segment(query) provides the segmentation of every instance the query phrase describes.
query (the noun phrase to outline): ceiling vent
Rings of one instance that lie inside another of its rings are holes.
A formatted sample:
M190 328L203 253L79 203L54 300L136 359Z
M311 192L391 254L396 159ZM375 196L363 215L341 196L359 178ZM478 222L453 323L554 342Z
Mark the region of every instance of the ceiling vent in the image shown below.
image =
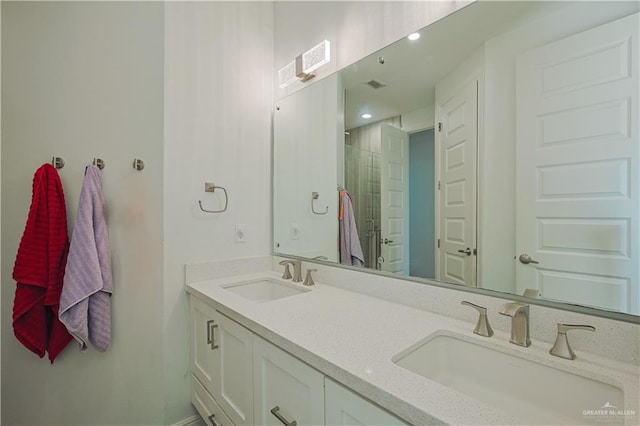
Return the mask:
M380 82L374 79L373 79L365 83L369 86L374 89L379 89L387 86L386 85L386 84Z

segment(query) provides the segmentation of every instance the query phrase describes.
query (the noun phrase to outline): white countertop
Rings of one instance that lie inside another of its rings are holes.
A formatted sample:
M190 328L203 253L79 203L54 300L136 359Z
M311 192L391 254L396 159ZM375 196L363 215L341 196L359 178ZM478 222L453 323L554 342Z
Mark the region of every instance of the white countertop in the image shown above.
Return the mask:
M482 402L404 369L390 361L393 356L435 332L444 329L475 339L483 344L488 342L506 352L584 375L607 376L624 386L625 400L638 401L638 367L606 359L593 354L581 353L578 360L568 361L548 355L549 343L533 341L531 348L523 348L510 344L508 334L498 331L489 339L474 335L471 324L417 309L318 283L311 287L312 291L262 303L253 302L221 287L230 283L265 278L280 279L278 274L268 271L262 273L244 275L187 284L187 291L211 304L219 311L325 374L340 382L412 424L500 425L511 424L528 424L531 420L516 418ZM625 406L637 410L637 402Z

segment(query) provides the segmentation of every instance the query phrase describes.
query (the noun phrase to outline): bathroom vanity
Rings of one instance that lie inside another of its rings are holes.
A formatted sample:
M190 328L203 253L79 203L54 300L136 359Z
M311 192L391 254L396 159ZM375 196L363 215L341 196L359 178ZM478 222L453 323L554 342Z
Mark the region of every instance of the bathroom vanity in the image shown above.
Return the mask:
M191 309L191 351L192 401L199 413L213 425L292 425L377 424L597 424L600 417L588 414L607 404L617 407L618 415L611 418L614 424L632 424L637 420L638 382L637 367L583 352L573 362L554 357L548 353L551 344L535 340L529 348L509 344L509 334L499 330L490 339L472 334L473 326L466 322L320 283L310 287L279 278L281 273L265 271L187 283Z

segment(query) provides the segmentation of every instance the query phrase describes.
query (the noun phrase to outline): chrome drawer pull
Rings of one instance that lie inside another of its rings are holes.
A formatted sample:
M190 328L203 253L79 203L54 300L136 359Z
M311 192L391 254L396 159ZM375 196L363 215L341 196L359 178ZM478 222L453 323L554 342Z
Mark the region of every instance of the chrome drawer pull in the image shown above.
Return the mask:
M218 425L214 419L215 415L216 414L211 414L208 418L212 425L213 426L221 426L223 425Z
M214 350L219 348L219 346L215 344L215 337L214 330L218 328L218 324L214 324L210 327L211 333L211 343L210 341L211 346L211 350Z
M280 408L281 407L277 406L270 410L272 414L286 426L297 426L297 421L293 420L294 421L290 422L286 419L279 413Z
M211 326L214 322L214 320L208 320L207 323L207 344L211 344L212 342L212 331Z

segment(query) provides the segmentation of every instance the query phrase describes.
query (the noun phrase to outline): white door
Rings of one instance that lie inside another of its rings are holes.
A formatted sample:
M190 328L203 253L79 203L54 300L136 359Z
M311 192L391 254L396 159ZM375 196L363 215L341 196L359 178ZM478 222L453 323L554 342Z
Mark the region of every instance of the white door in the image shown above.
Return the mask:
M476 286L476 218L477 204L476 200L477 184L478 102L478 82L473 80L437 106L438 128L436 135L438 171L439 169L438 223L440 246L437 252L437 280L468 286Z
M325 380L325 397L326 425L337 426L358 426L362 425L371 426L375 425L384 426L402 426L407 425L392 415L339 384L327 378Z
M297 425L304 426L324 425L324 376L320 373L265 340L254 335L254 382L255 424L266 426L281 426L295 421Z
M408 218L409 212L409 135L400 129L385 123L381 124L381 227L381 255L384 260L381 266L382 271L398 273L409 276L409 222Z
M517 283L519 291L529 288L539 289L542 297L636 314L640 313L638 220L640 203L638 185L640 181L639 100L638 13L530 51L520 56L517 62L517 216L516 257L525 254L538 263L524 264L516 260Z
M245 425L253 425L253 375L252 366L253 340L251 331L216 311L215 316L217 328L214 329L212 337L214 346L218 349L212 352L218 372L213 390L213 396L220 406L236 426Z

